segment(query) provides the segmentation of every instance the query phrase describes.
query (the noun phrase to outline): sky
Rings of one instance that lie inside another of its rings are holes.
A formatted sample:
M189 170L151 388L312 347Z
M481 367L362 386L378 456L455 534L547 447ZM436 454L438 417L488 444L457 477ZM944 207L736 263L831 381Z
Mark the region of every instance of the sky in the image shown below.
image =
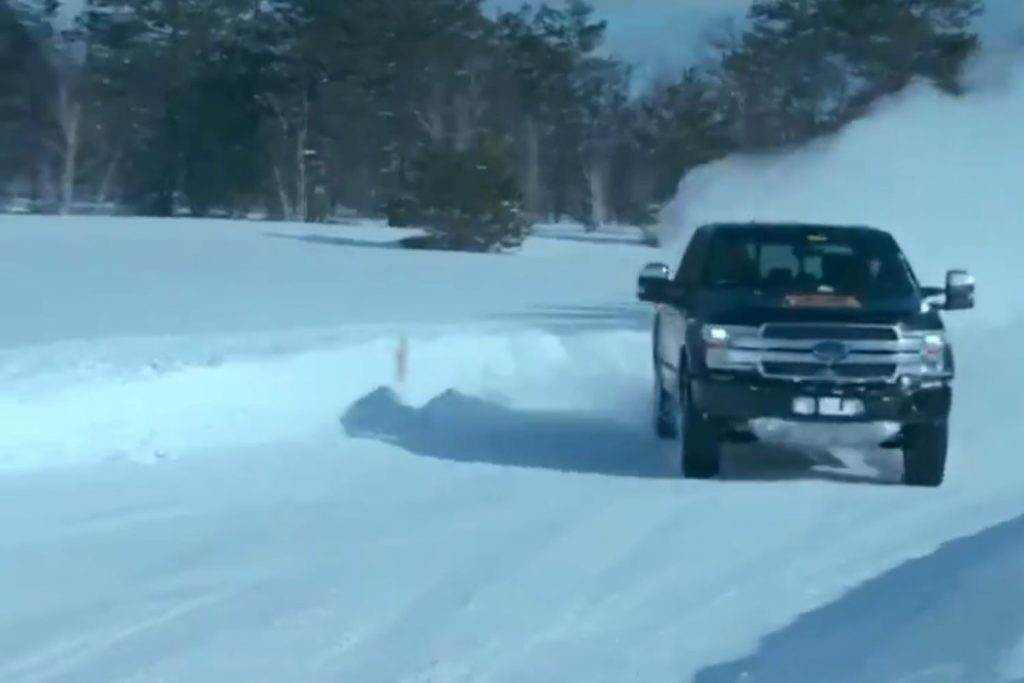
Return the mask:
M721 20L731 18L742 19L749 5L749 0L590 0L600 16L608 20L608 48L614 53L630 61L649 67L674 66L692 61L698 57L703 36Z
M608 21L608 35L607 46L611 52L635 64L652 69L677 66L692 62L700 56L702 37L719 21L730 18L742 20L752 0L589 0L599 15ZM1003 44L1011 36L1024 37L1024 0L985 0L985 14L979 22L979 31L990 44ZM493 6L516 7L523 3L518 0L489 0ZM556 5L557 0L548 0Z
M742 19L751 0L589 0L599 17L608 20L607 47L610 52L632 63L649 68L672 67L691 62L699 55L701 36L719 20L734 17ZM487 0L491 7L515 9L527 0ZM538 5L544 0L532 0L529 4ZM557 5L559 0L547 0L548 4Z

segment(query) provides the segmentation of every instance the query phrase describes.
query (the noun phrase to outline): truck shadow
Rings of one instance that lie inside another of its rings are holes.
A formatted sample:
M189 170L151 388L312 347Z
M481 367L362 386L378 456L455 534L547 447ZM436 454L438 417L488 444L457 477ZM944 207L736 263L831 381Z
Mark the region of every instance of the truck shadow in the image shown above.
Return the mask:
M646 479L678 479L677 443L657 441L646 424L626 424L603 415L577 411L539 411L518 409L449 389L417 408L405 404L391 389L380 387L352 404L339 419L348 437L386 442L416 455L449 461ZM723 481L746 481L821 480L850 483L879 483L879 478L844 470L840 461L827 455L760 445L729 448L723 464Z
M851 449L843 449L844 458L839 457L836 451L825 448L800 447L769 443L757 443L748 445L731 445L724 448L722 467L722 479L735 481L766 482L776 482L786 480L820 480L841 483L880 485L892 485L900 483L902 470L892 454L874 450L866 450L858 454L857 462L851 462Z
M348 436L390 443L414 454L446 460L626 477L659 478L671 476L671 472L652 450L658 445L642 432L601 416L569 412L516 410L494 402L448 390L418 408L405 405L393 391L382 387L358 400L342 416L341 423Z
M873 468L869 471L851 469L848 464L825 449L805 449L768 444L747 445L726 447L723 457L721 479L727 482L763 482L770 483L784 481L809 480L828 481L838 483L874 485L879 486L897 483L900 476L883 467Z
M1024 552L1020 543L1024 524L1023 517L994 526L980 533L949 542L930 555L910 561L851 590L832 603L805 614L777 632L764 638L755 654L706 668L693 679L693 683L790 683L797 681L827 681L835 683L966 681L981 683L1024 682L1024 613L1017 598L1024 569Z

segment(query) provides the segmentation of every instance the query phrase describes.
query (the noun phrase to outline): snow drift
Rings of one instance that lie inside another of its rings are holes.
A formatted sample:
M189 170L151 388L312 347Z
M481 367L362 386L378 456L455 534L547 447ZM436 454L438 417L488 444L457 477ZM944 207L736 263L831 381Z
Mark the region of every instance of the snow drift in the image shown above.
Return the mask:
M338 418L348 406L378 387L399 386L396 376L397 338L388 337L286 354L221 357L211 350L209 361L59 367L51 372L7 373L6 392L0 400L0 469L23 469L116 459L147 461L199 451L286 442L339 431ZM449 390L459 390L517 407L550 410L570 408L607 414L621 421L642 420L647 392L633 359L645 357L644 336L625 330L561 336L551 332L518 330L413 335L408 341L408 377L402 388L406 401L424 403ZM202 338L193 343L193 354L203 347Z
M734 156L698 169L685 178L676 197L662 215L663 233L672 250L678 253L693 227L707 222L765 220L870 224L891 230L903 244L921 279L941 285L946 268L964 267L973 271L979 279L979 311L968 315L992 323L1005 323L1024 311L1024 299L1017 286L1021 248L1024 244L1024 198L1021 167L1024 133L1024 63L990 57L972 66L968 76L969 92L955 99L921 83L879 104L872 114L830 138L789 153L759 156Z

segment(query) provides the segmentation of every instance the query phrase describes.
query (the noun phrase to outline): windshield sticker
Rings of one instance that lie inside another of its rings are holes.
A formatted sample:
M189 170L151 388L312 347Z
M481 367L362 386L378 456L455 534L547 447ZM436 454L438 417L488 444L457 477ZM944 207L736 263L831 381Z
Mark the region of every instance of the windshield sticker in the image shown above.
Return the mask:
M785 296L784 305L791 308L822 307L829 308L862 308L862 304L856 297L831 294L802 294Z

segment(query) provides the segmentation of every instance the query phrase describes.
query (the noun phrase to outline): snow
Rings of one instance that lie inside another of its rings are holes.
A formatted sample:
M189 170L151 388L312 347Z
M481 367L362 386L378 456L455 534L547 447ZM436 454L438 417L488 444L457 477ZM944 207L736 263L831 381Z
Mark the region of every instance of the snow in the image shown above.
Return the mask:
M1019 191L1019 150L1024 149L1024 130L1010 123L1024 118L1024 60L994 64L987 58L972 66L967 78L972 88L969 96L955 100L921 84L879 105L871 116L854 123L835 136L786 156L732 157L699 169L684 180L676 198L663 212L663 234L678 250L694 225L719 220L777 220L822 221L877 225L892 231L902 243L922 280L942 284L946 268L965 267L979 272L979 292L985 292L985 306L963 318L1004 325L1024 313L1024 298L1001 284L1015 282L1019 266L1015 246L1020 243L1020 222L1024 201Z
M647 261L675 259L674 251L641 246L625 228L589 235L565 226L543 226L518 255L463 255L399 250L391 242L404 233L386 228L127 219L8 217L0 219L0 374L5 388L0 398L0 591L0 680L11 683L69 683L505 681L1009 681L1020 680L1019 539L1024 512L1020 416L1014 389L1024 373L1006 349L1024 330L1013 260L1021 241L1019 175L1010 161L1021 91L998 83L955 103L922 89L905 95L831 143L776 159L730 159L689 178L671 215L682 230L708 219L747 216L869 221L893 228L929 279L966 264L979 278L979 310L954 316L959 369L948 484L937 491L905 488L894 455L841 448L825 451L731 449L723 482L681 481L673 471L674 444L655 441L650 424L649 310L634 301L635 275ZM396 377L396 353L404 337L409 351L406 380Z
M425 254L396 247L395 241L409 232L370 226L303 226L223 221L139 220L126 227L122 220L107 218L75 218L72 227L57 218L5 218L0 262L0 308L5 314L0 347L32 345L86 339L245 335L289 337L366 327L392 329L419 324L497 323L510 318L531 316L541 323L558 317L549 313L559 307L631 303L634 283L605 276L607 267L636 268L648 250L626 244L618 253L599 249L602 236L579 235L584 242L561 239L555 225L547 229L554 234L520 255ZM455 267L459 277L445 277ZM616 231L621 241L633 239Z
M1017 540L1024 529L1024 519L1017 519L973 536L954 541L932 555L909 562L891 572L864 583L839 600L803 616L783 630L765 639L757 655L706 669L694 683L782 683L797 680L827 680L845 683L891 682L896 683L928 683L942 681L1012 682L1022 680L1019 639L1024 630L1024 616L1018 601L1007 598L1019 592L1020 575L1024 570L1024 555ZM879 614L879 606L885 605L884 615Z

